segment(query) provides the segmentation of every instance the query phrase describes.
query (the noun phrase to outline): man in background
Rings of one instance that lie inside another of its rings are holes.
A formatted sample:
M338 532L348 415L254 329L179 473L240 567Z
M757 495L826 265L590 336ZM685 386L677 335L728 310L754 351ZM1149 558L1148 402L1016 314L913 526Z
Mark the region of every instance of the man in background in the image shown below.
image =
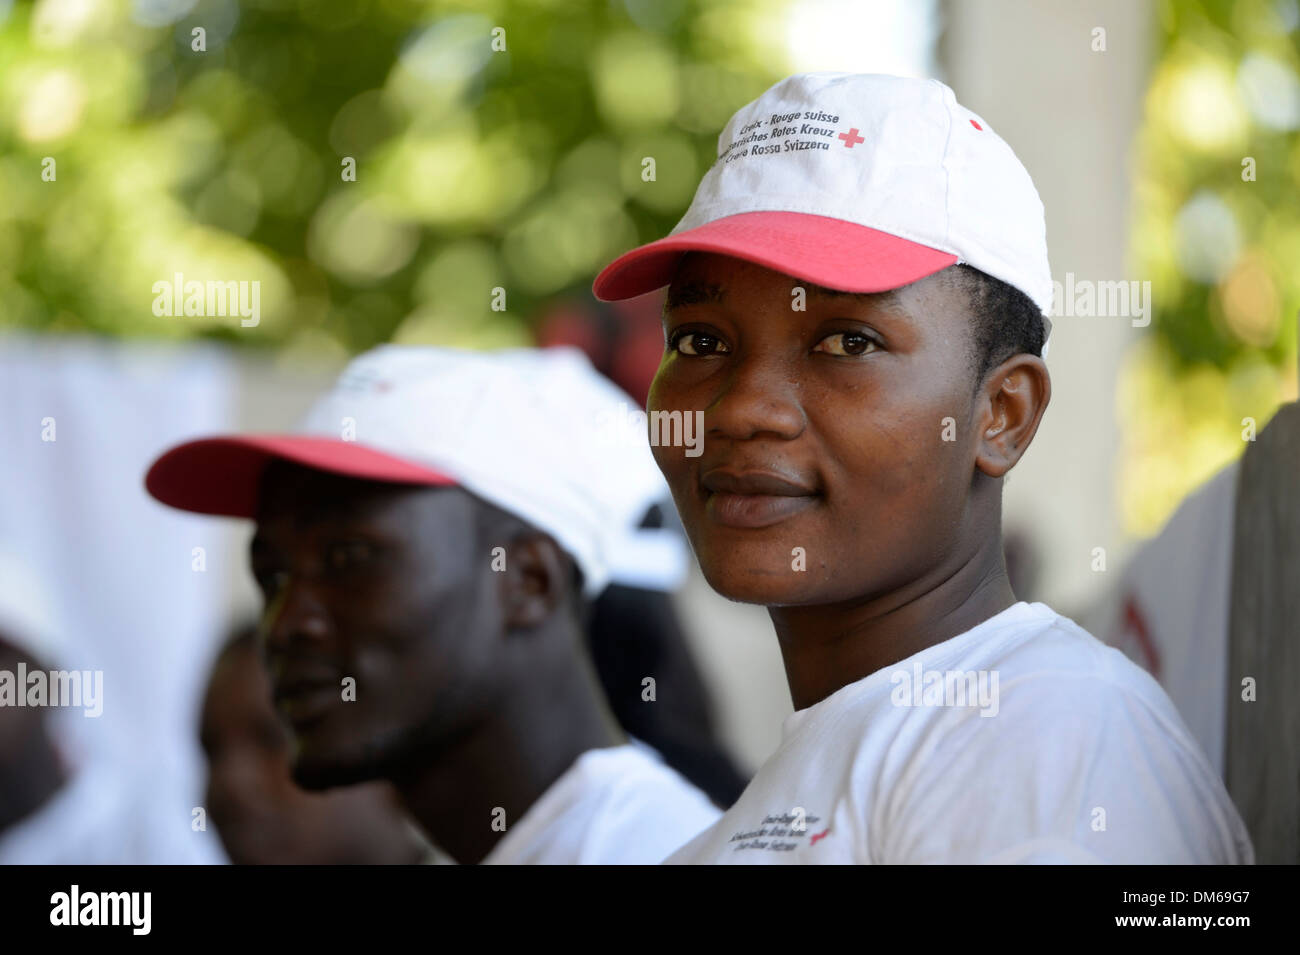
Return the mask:
M1300 601L1294 582L1300 551L1300 511L1293 492L1300 467L1300 404L1284 404L1239 457L1185 499L1157 536L1140 546L1117 583L1091 611L1099 633L1151 673L1165 689L1225 783L1248 828L1261 864L1300 863L1300 706L1293 688L1300 682L1300 658L1296 638Z
M290 764L292 740L272 706L271 686L262 662L254 627L239 631L222 651L213 668L202 716L201 740L209 765L206 807L230 859L237 864L410 864L424 861L433 851L403 811L390 785L376 782L311 794L292 782Z
M222 862L205 831L194 829L190 814L133 782L134 775L100 750L87 752L73 744L68 720L82 720L113 705L113 686L101 684L93 707L20 705L0 694L0 708L0 864L77 865L208 864ZM0 668L20 694L28 691L17 675L77 669L41 580L21 561L0 551ZM90 671L75 674L84 679Z
M593 605L587 630L590 651L598 676L618 722L628 734L654 747L667 763L707 794L719 807L731 806L748 781L718 738L709 692L691 651L689 639L672 596L685 578L688 553L671 503L651 504L643 520L627 536L611 581ZM655 696L672 701L670 706L651 705L644 682L645 674L655 674Z
M267 603L262 628L276 706L295 734L294 779L313 791L387 778L434 844L462 863L655 863L718 817L718 809L642 744L626 741L609 711L582 643L589 603L607 584L609 555L650 487L659 483L642 434L625 415L626 398L572 351L479 353L385 345L355 360L294 435L211 438L178 446L156 461L145 482L155 498L182 509L256 519L251 566Z
M67 780L68 772L52 737L48 707L17 706L14 700L0 705L0 862L10 850L9 838L56 796ZM26 686L17 684L15 673L45 670L57 654L53 625L49 621L40 589L25 568L14 559L0 554L0 672L9 675L17 693L26 693Z

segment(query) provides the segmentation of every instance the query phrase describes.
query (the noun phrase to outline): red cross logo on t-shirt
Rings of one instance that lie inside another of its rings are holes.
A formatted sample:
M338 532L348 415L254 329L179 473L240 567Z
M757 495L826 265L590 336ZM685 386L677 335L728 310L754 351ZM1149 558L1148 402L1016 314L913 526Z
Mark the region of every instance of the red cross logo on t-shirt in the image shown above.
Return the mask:
M839 134L837 137L843 140L846 148L851 148L856 144L861 143L865 141L864 137L859 136L857 128L851 128L849 132Z

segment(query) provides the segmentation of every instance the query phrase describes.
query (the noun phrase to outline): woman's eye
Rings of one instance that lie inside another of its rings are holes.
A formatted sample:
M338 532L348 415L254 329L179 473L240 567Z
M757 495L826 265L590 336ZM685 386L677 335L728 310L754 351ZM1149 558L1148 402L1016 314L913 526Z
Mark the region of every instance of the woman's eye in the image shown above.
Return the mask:
M718 337L699 332L686 332L673 337L671 344L673 349L683 354L691 356L705 356L728 353L730 349Z
M878 348L877 343L869 336L852 332L833 333L818 343L814 350L838 356L858 356L870 353Z

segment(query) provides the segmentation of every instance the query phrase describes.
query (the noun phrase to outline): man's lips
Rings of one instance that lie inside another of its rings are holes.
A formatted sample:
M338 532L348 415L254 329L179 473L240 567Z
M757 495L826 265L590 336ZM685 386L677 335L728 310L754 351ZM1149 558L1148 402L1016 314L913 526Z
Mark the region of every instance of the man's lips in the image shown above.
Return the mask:
M341 700L341 680L312 679L286 680L277 685L274 694L275 706L293 726L298 727L319 719L328 709Z
M761 470L738 471L716 468L703 474L701 484L707 495L705 506L710 519L725 526L741 528L762 528L781 522L814 506L820 495L815 486L793 475Z

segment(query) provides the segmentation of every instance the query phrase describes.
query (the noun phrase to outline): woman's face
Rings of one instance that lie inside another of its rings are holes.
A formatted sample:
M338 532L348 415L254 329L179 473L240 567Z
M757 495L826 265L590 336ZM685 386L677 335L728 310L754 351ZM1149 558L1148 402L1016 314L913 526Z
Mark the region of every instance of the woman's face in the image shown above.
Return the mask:
M681 446L654 448L705 576L716 590L730 599L767 605L810 605L873 597L905 588L948 565L956 550L968 545L978 521L969 501L979 445L968 308L955 284L934 276L881 296L826 291L790 276L722 255L691 253L683 259L669 291L664 322L668 345L648 398L649 412L703 412L703 452L689 457Z

